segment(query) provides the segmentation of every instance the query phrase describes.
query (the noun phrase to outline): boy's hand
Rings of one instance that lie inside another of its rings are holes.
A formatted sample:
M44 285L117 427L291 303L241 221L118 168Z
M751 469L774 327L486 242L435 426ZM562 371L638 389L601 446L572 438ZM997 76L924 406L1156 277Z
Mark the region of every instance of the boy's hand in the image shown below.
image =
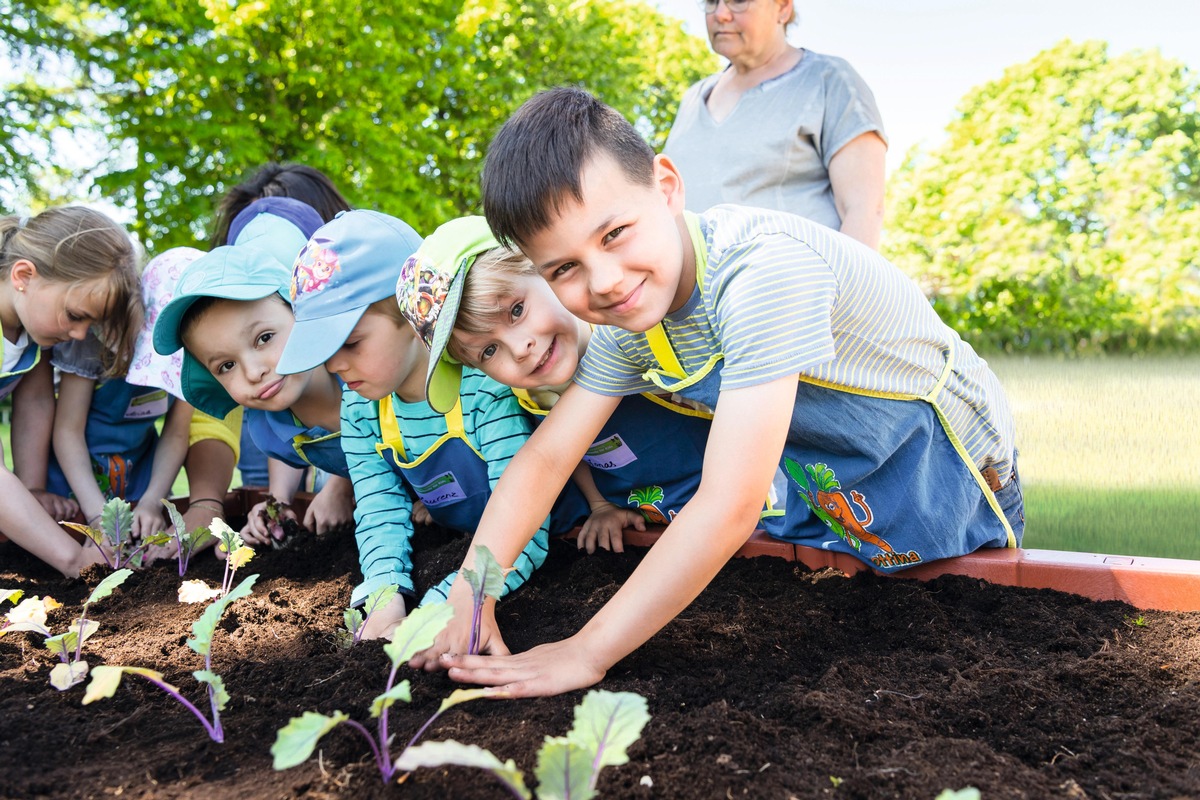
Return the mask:
M353 513L354 505L353 484L347 479L332 475L325 485L309 504L303 520L303 527L319 535L353 523Z
M413 503L411 513L411 519L414 524L427 525L433 524L433 519L430 513L424 504L419 499Z
M582 527L577 539L577 548L586 549L589 554L595 553L596 546L617 553L623 553L623 537L622 532L625 527L633 527L640 531L645 531L646 523L641 514L635 510L620 507L606 501L592 505L591 514Z
M387 605L377 609L368 617L362 631L361 640L384 638L390 640L396 628L406 618L405 598L398 593Z
M30 489L30 493L39 503L51 518L55 520L72 520L79 512L78 503L73 499L56 494L43 489Z
M526 652L515 655L491 656L443 655L440 660L443 667L449 669L449 678L458 682L497 687L500 697L521 697L550 696L594 685L604 678L607 670L590 658L585 648L575 636L565 640L540 645Z
M260 545L269 544L273 540L282 540L284 536L282 525L272 525L266 518L267 501L264 500L254 505L249 511L246 524L240 532L243 539L246 543L253 545ZM280 504L278 508L281 519L285 517L295 521L297 517L290 507Z
M151 536L164 530L166 522L162 512L161 503L154 507L146 503L144 499L136 504L133 510L133 519L131 529L131 534L135 540Z
M452 585L447 601L454 608L454 615L447 627L440 633L431 647L416 654L409 662L410 667L431 672L447 668L440 658L444 654L466 654L469 649L472 630L473 602L470 586L459 577ZM494 617L495 599L487 598L482 609L478 652L496 655L507 655L509 651L502 639Z

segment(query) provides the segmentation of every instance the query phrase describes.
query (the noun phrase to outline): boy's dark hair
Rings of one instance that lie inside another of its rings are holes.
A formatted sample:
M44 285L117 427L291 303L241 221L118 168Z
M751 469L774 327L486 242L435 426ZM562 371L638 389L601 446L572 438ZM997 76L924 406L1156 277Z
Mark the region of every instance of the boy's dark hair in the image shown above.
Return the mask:
M524 103L504 124L489 146L482 175L483 212L493 233L503 245L520 244L550 225L569 198L582 204L581 170L596 156L603 153L614 159L632 184L651 185L654 179L653 150L622 115L580 88L558 87L539 93Z
M303 202L313 208L325 222L332 220L340 211L349 210L350 205L326 175L317 169L301 164L280 164L271 162L261 167L252 177L229 190L218 205L211 245L215 247L230 244L227 240L230 226L234 218L251 203L262 198L278 196L287 197Z

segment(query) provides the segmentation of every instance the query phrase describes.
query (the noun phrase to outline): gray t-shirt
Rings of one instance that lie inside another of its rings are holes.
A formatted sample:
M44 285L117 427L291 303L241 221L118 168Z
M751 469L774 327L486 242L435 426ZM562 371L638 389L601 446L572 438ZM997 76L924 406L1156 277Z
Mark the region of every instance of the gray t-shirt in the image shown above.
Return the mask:
M845 60L807 50L793 69L746 92L728 116L720 123L714 120L705 103L719 76L714 74L692 86L685 95L663 151L678 166L684 179L686 208L699 213L726 202L794 213L839 230L842 222L836 210L828 169L832 157L844 146L862 134L873 131L887 142L879 112L870 88Z

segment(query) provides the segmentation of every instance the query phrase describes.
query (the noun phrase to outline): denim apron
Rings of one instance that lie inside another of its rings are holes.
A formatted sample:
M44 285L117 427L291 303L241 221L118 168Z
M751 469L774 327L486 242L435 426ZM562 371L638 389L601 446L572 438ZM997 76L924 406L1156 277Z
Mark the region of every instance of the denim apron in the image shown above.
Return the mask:
M148 486L152 474L154 452L158 439L156 424L167 412L174 400L164 389L132 385L121 379L110 379L96 387L87 416L84 437L92 462L92 467L98 486L107 498L122 498L131 502L139 500ZM70 495L69 484L56 459L52 457L49 464L47 486L50 491L65 495Z
M31 341L22 354L14 368L8 372L0 373L0 399L8 396L15 388L20 379L40 361L41 347Z
M319 426L306 427L299 423L290 411L266 411L247 409L245 416L245 423L256 445L268 456L297 468L312 466L329 473L349 479L349 472L341 443L341 432L331 432Z
M1013 478L997 497L973 462L939 406L939 396L954 367L955 350L950 347L938 382L927 395L872 392L800 376L789 430L781 463L789 488L783 526L771 535L802 545L851 554L884 572L989 547L1018 547L1020 523L1023 513L1014 459ZM714 354L698 372L685 374L661 323L646 334L658 366L643 376L664 390L683 395L715 408L719 397L723 354ZM688 222L696 254L698 290L702 290L706 263L706 246L694 218Z

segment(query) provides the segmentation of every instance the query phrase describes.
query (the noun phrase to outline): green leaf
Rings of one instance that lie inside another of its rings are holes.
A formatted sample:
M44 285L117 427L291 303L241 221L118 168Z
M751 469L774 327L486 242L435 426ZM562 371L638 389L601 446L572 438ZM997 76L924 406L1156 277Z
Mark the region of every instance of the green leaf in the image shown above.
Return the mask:
M260 575L254 574L249 576L227 594L209 605L199 619L194 622L192 628L193 637L186 642L189 647L201 655L208 655L211 645L211 640L216 627L225 611L233 602L250 594L254 583Z
M44 647L56 656L67 656L68 658L73 655L79 640L78 634L76 630L71 630L54 636L47 637L44 641Z
M134 667L101 665L91 670L91 681L88 686L81 704L86 705L103 698L110 698L115 692L119 685L124 674L133 674L152 679L178 693L178 688L165 682L162 673L148 669Z
M364 620L363 614L356 608L347 608L344 613L344 622L346 630L351 634L355 634L363 624Z
M0 589L0 603L7 601L16 604L24 594L24 590L18 589Z
M596 754L597 769L625 764L628 760L627 749L638 740L644 727L650 718L646 699L636 693L593 690L588 692L575 710L574 724L567 736L573 743Z
M106 502L102 509L100 523L100 530L110 544L119 545L129 539L132 530L133 518L132 506L127 502L119 498L112 498Z
M209 685L213 690L215 697L218 711L224 711L230 697L224 686L223 679L217 674L208 670L198 670L193 672L193 674L197 681Z
M91 593L85 602L85 605L89 605L107 597L129 577L133 574L132 570L126 568L122 568L111 573L102 580Z
M591 751L574 744L566 737L547 737L539 752L535 773L538 783L538 800L588 800L596 795L592 783L594 771Z
M72 622L71 628L69 630L78 634L80 643L86 643L99 629L99 623L93 620L85 620L77 619Z
M143 536L141 540L141 544L147 546L157 546L166 544L173 541L173 537L166 532L159 532L149 535Z
M60 524L67 528L85 536L94 543L98 545L105 544L105 534L99 529L93 528L84 524L67 521L61 521Z
M273 766L275 770L284 770L303 763L312 753L318 741L338 724L349 719L348 715L336 710L331 716L308 711L301 716L292 718L287 725L278 730L276 740L270 750L273 757Z
M456 689L442 701L438 711L439 715L451 708L460 704L482 698L508 697L507 693L499 691L496 687L485 687L470 689Z
M65 691L83 681L88 673L88 663L82 660L72 662L56 664L50 674L50 684L59 691Z
M486 546L479 545L475 547L474 569L462 569L461 574L472 588L476 604L482 603L484 594L497 599L503 593L505 578L504 571Z
M395 597L399 591L398 585L392 584L380 587L370 594L363 605L363 614L368 617L377 610L382 608L389 604Z
M403 680L398 684L393 686L388 692L381 694L374 699L370 708L370 714L372 718L378 718L385 708L390 708L396 701L411 702L411 694L409 680Z
M432 646L436 638L449 623L454 614L453 608L447 602L424 605L416 609L399 624L391 641L383 647L389 657L393 668L408 661L413 655Z
M200 526L188 534L184 542L184 549L189 553L196 550L206 543L211 539L217 538L215 536L207 526Z
M462 744L453 740L437 742L426 742L406 749L395 761L396 769L405 771L449 765L480 768L491 772L519 797L529 800L531 795L525 784L523 776L512 759L502 762L494 754L476 745Z
M164 498L161 501L166 508L171 525L177 538L184 541L188 534L186 524L182 516L175 505L169 500Z

